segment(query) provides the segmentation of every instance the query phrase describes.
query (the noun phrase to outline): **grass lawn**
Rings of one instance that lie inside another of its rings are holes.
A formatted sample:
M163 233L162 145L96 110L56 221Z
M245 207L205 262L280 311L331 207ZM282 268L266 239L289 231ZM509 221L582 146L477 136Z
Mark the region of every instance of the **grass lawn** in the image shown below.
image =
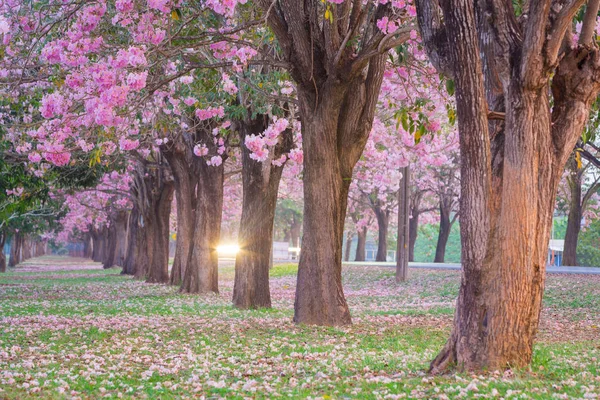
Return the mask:
M196 296L178 294L177 288L146 284L121 275L117 269L104 270L97 264L70 258L47 257L32 260L0 276L0 399L125 397L130 398L168 398L189 397L226 398L371 398L375 399L420 398L501 398L509 399L600 398L600 276L549 275L541 326L531 369L523 370L491 371L484 375L456 374L432 377L424 372L448 336L460 274L453 271L411 270L409 283L395 284L392 268L356 266L343 268L344 286L355 324L339 329L293 325L292 321L296 265L276 265L271 273L272 310L241 311L232 308L233 266L220 268L220 295Z

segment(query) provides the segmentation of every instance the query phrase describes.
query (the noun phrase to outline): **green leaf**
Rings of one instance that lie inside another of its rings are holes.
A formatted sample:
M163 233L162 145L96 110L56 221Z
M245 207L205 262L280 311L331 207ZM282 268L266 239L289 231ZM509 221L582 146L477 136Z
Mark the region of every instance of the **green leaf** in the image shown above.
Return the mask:
M447 79L445 82L447 92L452 96L455 92L455 84L453 80L451 79Z

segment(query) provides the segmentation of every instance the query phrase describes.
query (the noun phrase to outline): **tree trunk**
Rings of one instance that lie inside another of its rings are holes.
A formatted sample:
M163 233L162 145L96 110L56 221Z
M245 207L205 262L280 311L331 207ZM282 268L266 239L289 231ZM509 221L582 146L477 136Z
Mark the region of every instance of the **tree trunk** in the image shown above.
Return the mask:
M211 292L218 293L218 254L217 249L220 239L220 235L223 201L224 165L210 166L202 159L196 160L198 168L198 185L195 209L194 234L190 259L187 264L181 289L182 292L193 293L207 293Z
M563 168L587 120L592 102L600 89L600 58L596 46L563 46L565 54L553 61L553 47L548 47L548 40L563 43L563 34L546 32L551 5L545 1L532 3L523 36L514 36L517 20L504 14L513 12L512 5L493 2L494 16L502 22L492 25L487 10L474 10L474 3L464 0L441 1L446 34L438 40L446 40L454 75L461 155L461 201L462 274L452 333L447 343L431 365L431 372L441 372L454 365L463 370L491 370L523 367L531 362L533 342L538 327L545 276L545 268L556 193ZM434 3L418 0L419 23L428 27L440 19L432 17ZM500 129L488 116L491 111L503 113L504 122ZM431 32L422 35L427 44ZM552 91L552 112L550 106L550 82ZM490 3L475 3L483 8ZM494 108L500 103L506 108ZM598 11L594 8L593 22Z
M381 262L387 261L387 239L389 220L389 212L378 207L374 209L378 224L378 247L376 257L376 261Z
M452 223L451 225L450 214L451 210L446 203L445 205L444 199L440 199L440 225L434 260L434 263L443 263L445 258L445 254L447 243L450 234Z
M144 269L149 261L149 253L152 249L149 249L149 243L146 236L146 232L144 224L144 219L141 213L137 201L135 201L129 219L129 223L126 257L122 273L123 274L136 276L138 268ZM144 276L145 272L138 274L138 276Z
M21 253L22 239L22 235L18 232L13 235L11 242L11 246L9 258L9 266L14 267L21 262Z
M108 241L108 228L104 227L100 229L93 229L92 235L93 243L93 254L92 259L96 262L100 262L104 264L108 255L109 244Z
M161 146L161 150L170 165L175 184L175 193L177 208L177 234L175 255L170 277L170 284L175 285L181 285L191 254L192 244L194 233L195 212L197 176L196 165L193 160L192 148L193 144L187 143L188 137L182 133L175 138L170 144Z
M114 265L121 267L124 267L125 263L127 247L127 239L129 214L126 210L121 210L117 212L117 216L115 221L116 227L115 225L116 231L117 243L115 252Z
M153 283L169 283L168 263L169 255L169 240L170 226L169 221L172 201L175 187L173 182L165 180L162 183L160 192L156 194L156 198L152 205L152 209L148 219L152 220L149 226L152 230L148 233L150 238L149 243L153 247L152 256L147 274L146 282Z
M348 231L346 235L346 243L344 251L344 261L349 261L350 257L351 247L353 239L353 235L354 236L352 231Z
M414 251L417 238L418 234L418 223L420 215L420 211L415 207L413 207L409 224L409 261L414 263Z
M91 236L88 232L83 235L83 257L86 258L91 258L92 256L92 247Z
M402 175L399 187L398 196L398 233L395 276L396 282L402 282L406 281L408 277L409 245L409 240L410 232L409 228L410 222L409 216L410 208L410 167L407 166L402 169Z
M21 261L25 261L32 258L31 245L31 241L29 237L24 235L22 245L22 252Z
M133 274L136 279L144 279L152 283L167 283L169 279L168 272L169 234L169 222L170 210L174 189L174 184L171 176L160 154L156 154L156 161L152 164L144 160L138 160L133 176L133 181L131 186L132 196L134 200L129 226L129 233L127 254L123 274Z
M578 237L580 232L583 209L582 204L582 175L575 164L574 168L571 168L572 172L571 176L567 178L570 191L570 199L566 233L564 243L564 249L562 261L562 265L567 266L577 266L577 251Z
M115 265L115 261L117 242L117 236L115 223L114 219L110 218L110 226L106 230L107 232L105 240L105 246L106 252L104 257L102 261L103 263L103 268L106 269L110 268Z
M357 246L355 256L355 261L363 262L366 258L366 247L367 227L362 227L364 228L360 228L357 232Z
M233 293L233 303L236 307L244 309L255 308L271 308L271 303L269 285L269 271L272 259L273 237L273 228L278 192L283 166L274 166L271 161L290 151L293 143L292 130L287 130L282 133L282 141L274 148L272 157L263 162L259 162L252 159L250 150L243 144L247 136L259 134L268 128L269 120L265 115L252 120L240 122L240 138L242 157L243 204L238 239L240 249L236 256L234 288Z

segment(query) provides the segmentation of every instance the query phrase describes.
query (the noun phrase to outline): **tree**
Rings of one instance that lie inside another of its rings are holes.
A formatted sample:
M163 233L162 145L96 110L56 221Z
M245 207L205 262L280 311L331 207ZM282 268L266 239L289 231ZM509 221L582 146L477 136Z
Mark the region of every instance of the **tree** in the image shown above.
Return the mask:
M386 64L386 52L409 38L410 29L401 28L387 35L388 21L396 28L395 21L405 10L398 10L394 16L392 4L364 5L361 1L324 2L313 0L304 2L259 0L269 25L276 36L291 75L297 86L304 155L304 225L295 303L294 322L324 325L342 325L351 323L350 313L343 292L341 281L342 242L348 192L354 167L362 152L370 131Z
M278 119L270 127L268 115L259 115L255 118L240 121L240 140L247 145L241 147L243 194L243 204L238 241L240 249L236 257L236 270L233 295L233 302L236 307L245 309L250 308L271 307L269 284L269 271L273 245L273 228L279 184L285 163L280 161L283 155L284 162L293 145L292 130L288 128L289 122L284 119ZM257 160L247 143L269 129L275 132L264 135L276 137L282 136L282 140L274 140L273 147L265 161Z
M455 84L461 159L461 197L462 275L453 328L449 340L431 365L431 372L441 372L454 365L463 370L477 370L524 366L531 362L533 341L538 327L545 276L545 266L556 192L564 166L586 124L591 106L600 89L600 55L592 39L599 4L596 0L589 2L584 14L582 29L576 44L572 31L573 21L584 0L562 1L543 0L526 4L523 14L513 8L513 3L491 0L475 3L462 0L452 0L438 3L434 0L416 0L418 20L422 38L432 61L439 71L453 77Z

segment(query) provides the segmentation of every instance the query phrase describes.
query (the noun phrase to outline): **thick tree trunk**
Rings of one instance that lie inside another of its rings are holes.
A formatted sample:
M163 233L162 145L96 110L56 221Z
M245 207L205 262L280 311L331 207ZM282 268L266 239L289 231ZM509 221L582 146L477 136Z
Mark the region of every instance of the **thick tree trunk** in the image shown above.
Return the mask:
M152 206L150 217L152 230L149 234L150 239L149 244L153 247L152 256L147 274L147 282L152 283L169 283L168 263L169 255L169 222L172 200L173 202L174 184L172 181L163 181L161 187L160 193L156 193L156 198Z
M134 203L129 217L128 228L128 232L126 256L122 272L122 274L131 275L135 275L137 270L138 260L141 258L140 251L145 252L144 245L147 245L143 231L141 217L138 205Z
M380 208L374 208L374 209L378 224L378 247L376 255L376 261L381 262L387 261L387 240L389 221L389 211L384 210Z
M242 172L243 198L242 213L238 238L240 249L236 256L234 288L233 293L233 303L236 307L244 309L255 308L271 308L271 303L269 285L269 271L272 260L273 236L273 228L278 192L283 166L276 166L271 163L271 158L261 163L250 158L251 152L246 146L242 145ZM246 137L263 132L268 126L270 120L264 115L248 122L240 122L240 142L244 143ZM277 145L273 151L272 159L276 159L290 150L293 142L292 130L286 130L282 135L282 142Z
M169 279L168 274L169 234L169 217L174 188L174 184L170 174L161 158L157 157L156 165L150 164L143 160L138 160L131 189L134 202L129 223L129 233L127 254L123 274L133 274L136 279L145 279L149 282L156 283L167 283Z
M461 199L462 275L453 328L449 341L431 365L432 372L441 372L453 365L465 370L494 370L509 367L523 367L531 362L533 342L538 327L545 276L545 268L556 193L562 170L588 118L590 107L600 88L600 58L596 48L564 46L565 53L559 60L557 69L545 41L562 40L562 34L545 32L550 6L548 2L533 3L523 37L513 36L516 19L507 17L500 3L494 3L496 15L503 23L490 26L487 12L475 13L472 2L464 0L441 2L447 31L443 38L447 39L454 72L461 155ZM489 105L494 106L493 96L504 97L500 103L505 105L504 126L490 133L495 125L488 120ZM421 18L431 10L420 0L417 4ZM550 106L550 76L552 72L552 110ZM484 79L484 71L499 80ZM475 15L483 17L476 22Z
M582 204L582 177L576 167L572 175L568 178L568 182L570 190L570 199L566 233L564 244L564 249L562 261L562 265L567 266L577 266L577 251L578 237L580 232L583 209Z
M24 236L23 240L22 249L22 261L25 261L32 258L31 240L28 236Z
M365 261L366 257L366 248L367 228L365 227L361 228L357 231L357 245L355 255L355 260L353 261L358 261L360 262Z
M170 277L170 284L179 286L182 283L186 268L191 255L192 243L194 235L194 230L196 194L197 176L196 166L193 160L192 147L194 146L185 142L189 138L182 133L167 145L161 146L161 150L170 165L175 184L175 193L177 208L177 234L175 255Z
M21 253L22 239L22 235L18 232L13 235L11 242L11 247L9 257L9 266L14 267L21 262Z
M257 2L267 13L267 19L290 65L289 71L296 82L300 115L304 156L304 199L303 232L296 291L294 322L323 325L342 325L352 323L342 286L341 271L343 233L348 191L354 168L364 149L373 121L387 59L384 35L378 30L375 22L391 12L391 5L363 6L363 2L347 2L339 11L341 23L323 24L316 2L281 1L274 3L267 0ZM347 42L345 38L358 38L360 50Z
M440 199L440 225L438 237L436 246L436 250L434 259L434 263L443 263L445 258L445 253L447 245L448 240L452 226L450 216L450 208L445 204L443 199Z
M411 217L409 223L409 261L414 263L414 253L416 242L418 235L418 226L420 214L418 208L413 208L411 211Z
M182 292L193 293L207 293L211 292L218 293L218 255L217 248L219 244L223 203L224 165L212 166L207 165L205 160L199 158L197 162L198 170L198 185L195 209L194 234L190 259L187 264L181 289Z
M111 217L110 226L106 230L107 232L105 240L106 246L106 252L104 257L102 261L103 263L103 268L106 269L110 268L115 265L115 260L117 241L117 236L115 222Z
M110 219L110 225L107 229L106 240L106 252L102 267L106 269L115 266L124 266L126 247L127 225L128 216L126 211L122 210L114 213Z
M98 262L104 263L108 255L109 244L108 241L108 228L104 227L98 230L94 228L92 232L93 246L93 253L92 257L93 261Z
M83 257L86 258L91 258L92 256L92 247L91 234L87 233L83 235L83 249L84 247L83 254L84 252Z
M127 247L127 239L129 214L126 210L122 210L117 213L115 221L116 234L117 242L115 252L114 265L121 267L124 267L125 263Z

